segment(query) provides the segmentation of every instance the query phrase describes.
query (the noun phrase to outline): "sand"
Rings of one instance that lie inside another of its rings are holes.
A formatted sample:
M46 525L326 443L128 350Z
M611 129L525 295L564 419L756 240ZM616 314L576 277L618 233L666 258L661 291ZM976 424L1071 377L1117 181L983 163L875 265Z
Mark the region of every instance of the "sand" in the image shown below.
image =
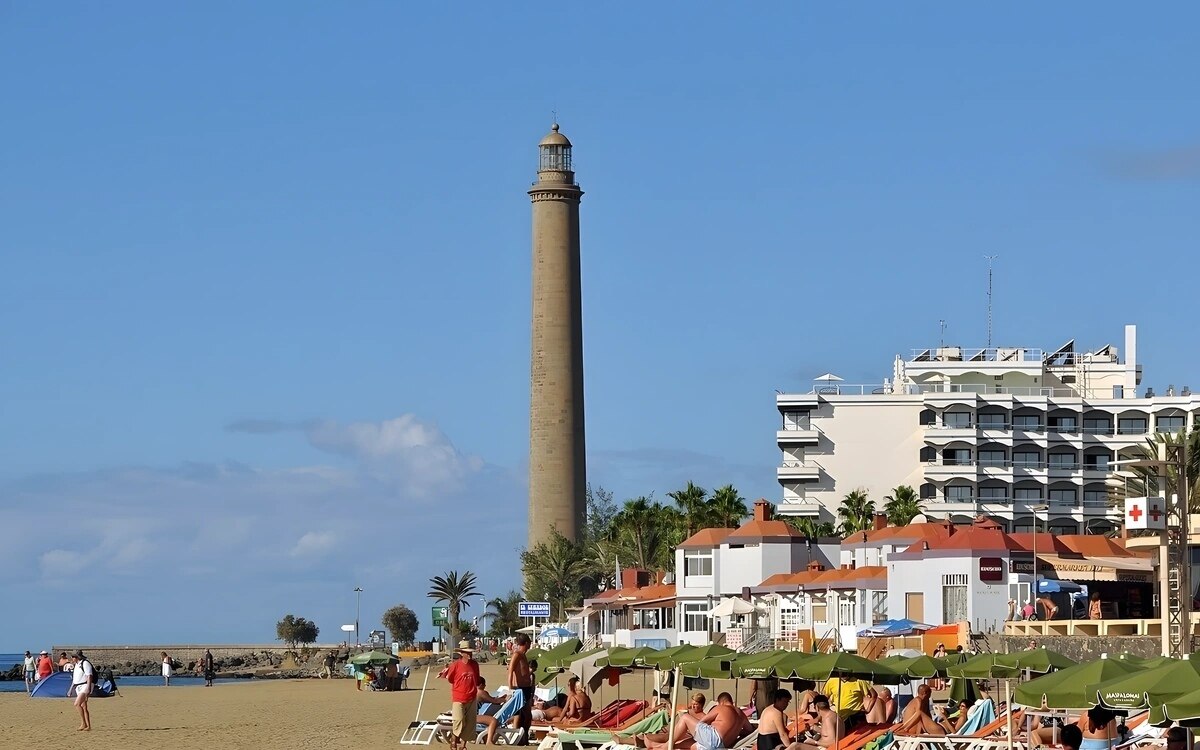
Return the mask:
M123 697L90 700L93 730L89 733L78 732L79 719L70 699L30 699L23 693L0 693L0 748L35 747L46 750L155 748L220 750L224 748L253 748L260 750L397 747L400 734L414 718L426 669L414 669L407 692L357 692L351 679L253 680L219 684L209 688L197 686L120 688ZM449 707L449 685L436 677L436 668L430 676L421 717L429 719ZM504 684L505 667L484 664L480 671L490 686Z

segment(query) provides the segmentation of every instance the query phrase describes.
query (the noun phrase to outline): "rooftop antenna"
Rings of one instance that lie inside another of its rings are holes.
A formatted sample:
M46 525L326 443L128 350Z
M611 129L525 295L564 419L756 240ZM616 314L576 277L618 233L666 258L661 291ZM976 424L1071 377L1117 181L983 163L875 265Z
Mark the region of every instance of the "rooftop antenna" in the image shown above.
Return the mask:
M992 348L992 338L993 322L992 311L993 289L993 261L999 256L995 255L985 255L984 257L988 262L987 312L987 348Z
M940 329L940 333L939 348L944 348L944 334L946 327L946 322L944 319L940 319L939 322Z

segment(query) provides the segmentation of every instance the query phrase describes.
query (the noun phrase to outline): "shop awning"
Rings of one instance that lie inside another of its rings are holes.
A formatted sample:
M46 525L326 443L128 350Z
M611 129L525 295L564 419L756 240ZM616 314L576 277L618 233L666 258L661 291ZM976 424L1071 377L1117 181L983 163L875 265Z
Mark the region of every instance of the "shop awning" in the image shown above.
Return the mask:
M1148 559L1137 557L1064 558L1058 555L1038 554L1039 564L1049 565L1059 579L1075 581L1149 581L1153 571L1153 563ZM1043 575L1048 571L1038 570Z

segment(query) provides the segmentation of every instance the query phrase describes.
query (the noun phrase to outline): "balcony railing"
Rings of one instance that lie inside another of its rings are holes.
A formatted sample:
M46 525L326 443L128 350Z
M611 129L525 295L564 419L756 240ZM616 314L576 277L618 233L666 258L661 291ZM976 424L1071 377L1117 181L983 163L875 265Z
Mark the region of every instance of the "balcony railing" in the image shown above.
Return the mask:
M977 348L947 347L943 346L924 349L912 349L909 362L959 362L1043 362L1044 352L1040 349L987 347Z
M973 465L982 468L1047 470L1092 471L1110 472L1110 465L1084 461L1080 462L1011 460L1001 460L987 459L983 460L935 458L924 462L928 466L969 466Z

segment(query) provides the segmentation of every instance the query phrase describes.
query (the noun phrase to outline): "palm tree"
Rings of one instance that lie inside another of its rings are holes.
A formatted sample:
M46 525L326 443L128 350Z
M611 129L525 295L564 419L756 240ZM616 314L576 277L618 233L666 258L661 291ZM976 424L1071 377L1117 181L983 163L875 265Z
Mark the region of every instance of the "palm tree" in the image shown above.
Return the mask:
M501 597L496 597L488 601L486 613L490 618L490 634L499 637L504 637L514 634L522 625L522 621L519 615L519 605L524 596L518 591L511 591Z
M621 552L621 557L628 559L631 565L648 569L652 567L658 554L657 549L659 534L655 522L658 515L657 504L643 496L632 500L627 500L614 518L611 531L611 538Z
M713 491L708 504L710 518L716 526L731 528L739 526L749 513L744 500L732 485L726 485Z
M706 504L707 490L689 481L683 489L667 493L667 496L675 500L677 506L684 515L686 536L689 536L698 530L707 526L707 509Z
M1157 433L1147 439L1141 448L1130 451L1129 458L1158 461L1165 450L1168 462L1173 460L1173 454L1182 447L1186 456L1188 484L1189 512L1200 512L1200 429L1195 429L1190 433ZM1157 470L1153 467L1132 467L1128 470L1132 475L1119 487L1114 487L1110 493L1110 499L1114 504L1122 501L1127 497L1158 496L1162 494ZM1180 494L1181 479L1175 464L1166 466L1166 495Z
M810 517L788 516L784 520L804 535L808 539L813 540L826 537L836 536L837 532L833 523L829 522L819 522Z
M875 510L873 502L868 499L866 491L862 489L857 489L847 494L837 512L842 521L842 530L846 535L869 528Z
M482 595L475 587L476 575L468 570L460 575L458 571L451 571L443 576L435 576L430 579L430 589L427 595L436 601L447 603L447 628L452 646L457 644L461 630L459 617L462 609L469 606L469 599Z
M552 606L565 619L565 606L581 604L585 576L590 570L585 556L586 546L573 542L554 530L550 539L539 544L522 554L522 565L527 583L527 594L535 598L544 594L548 596Z
M889 524L895 526L901 526L909 524L913 518L922 512L917 494L911 486L902 485L894 488L891 495L884 497L886 503L884 509Z

